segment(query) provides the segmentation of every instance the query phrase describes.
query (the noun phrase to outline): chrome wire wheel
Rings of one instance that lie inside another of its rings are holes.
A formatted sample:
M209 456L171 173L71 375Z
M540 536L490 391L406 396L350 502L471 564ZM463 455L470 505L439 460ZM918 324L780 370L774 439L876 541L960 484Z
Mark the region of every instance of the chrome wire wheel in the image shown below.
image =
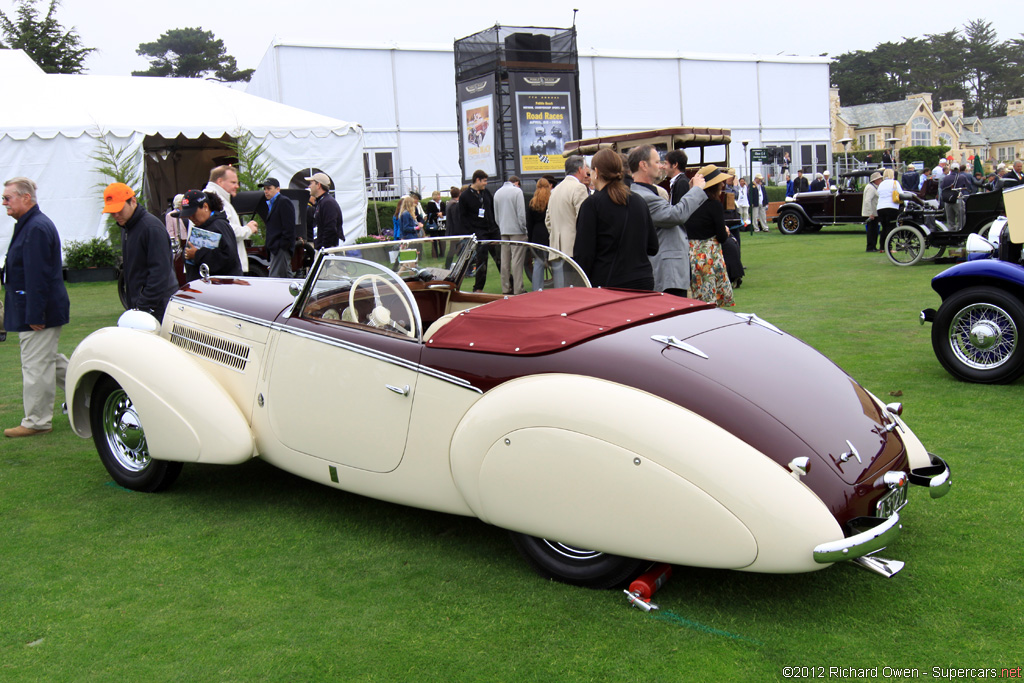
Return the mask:
M103 434L111 454L120 466L131 472L141 472L151 463L145 436L140 419L129 396L119 387L108 395L102 407L102 418Z
M604 553L587 549L578 548L562 543L545 539L539 539L552 551L570 560L577 561L581 561L592 560L601 557Z
M949 328L949 345L953 353L965 366L977 370L990 370L1000 367L1012 358L1018 344L1018 330L1010 314L998 306L984 301L965 306L954 315Z
M167 489L176 479L182 470L182 463L152 458L140 417L130 396L114 379L104 375L96 383L91 397L89 417L93 440L102 463L115 482L121 486L135 491L153 492Z
M990 384L1003 384L1015 381L1024 373L1024 346L1021 345L1019 335L1024 326L1024 305L1012 292L989 286L977 286L964 289L949 296L943 303L936 314L932 330L932 344L938 360L951 375L963 381Z

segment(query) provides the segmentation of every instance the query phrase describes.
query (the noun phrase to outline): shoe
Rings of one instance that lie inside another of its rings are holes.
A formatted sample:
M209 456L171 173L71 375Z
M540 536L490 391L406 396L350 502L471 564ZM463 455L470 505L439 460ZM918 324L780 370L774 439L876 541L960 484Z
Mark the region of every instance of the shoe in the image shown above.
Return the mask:
M6 341L7 334L5 330L4 332L0 332L0 342L2 342Z
M17 427L3 430L5 437L13 438L28 437L48 433L52 431L52 428L40 429L38 430L24 427L19 425Z

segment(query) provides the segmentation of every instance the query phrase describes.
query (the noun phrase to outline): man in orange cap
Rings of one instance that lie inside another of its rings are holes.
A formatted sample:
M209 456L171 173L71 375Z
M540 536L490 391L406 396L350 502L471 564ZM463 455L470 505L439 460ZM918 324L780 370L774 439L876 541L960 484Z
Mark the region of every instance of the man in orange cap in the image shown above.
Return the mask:
M130 308L146 311L161 321L169 299L179 285L173 269L173 259L167 232L164 223L140 206L131 187L123 183L111 183L104 191L104 204L103 213L110 213L123 230L121 239L125 288Z

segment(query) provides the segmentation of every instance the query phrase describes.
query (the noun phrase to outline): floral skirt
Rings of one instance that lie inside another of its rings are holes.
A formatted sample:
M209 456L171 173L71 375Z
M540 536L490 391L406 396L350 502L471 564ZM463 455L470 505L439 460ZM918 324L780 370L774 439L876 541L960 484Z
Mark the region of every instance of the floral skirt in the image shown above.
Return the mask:
M734 306L733 289L728 277L724 258L721 246L717 240L713 238L705 240L689 240L689 252L691 271L689 297L714 304L720 307Z

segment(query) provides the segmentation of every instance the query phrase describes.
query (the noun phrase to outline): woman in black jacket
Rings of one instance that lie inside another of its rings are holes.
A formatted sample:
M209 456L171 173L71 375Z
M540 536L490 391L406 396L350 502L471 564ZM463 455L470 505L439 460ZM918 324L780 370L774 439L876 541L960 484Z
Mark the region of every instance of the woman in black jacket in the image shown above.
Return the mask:
M223 212L223 204L218 196L197 190L190 190L184 195L179 216L190 220L194 226L190 232L184 253L186 258L186 272L189 280L199 278L199 268L204 263L209 267L210 275L242 276L242 273L234 233Z
M577 220L573 257L587 275L593 286L601 286L654 291L653 269L649 257L657 253L659 245L655 228L646 204L642 198L630 192L623 182L622 162L619 154L609 149L604 149L595 154L592 160L597 191L582 203Z

